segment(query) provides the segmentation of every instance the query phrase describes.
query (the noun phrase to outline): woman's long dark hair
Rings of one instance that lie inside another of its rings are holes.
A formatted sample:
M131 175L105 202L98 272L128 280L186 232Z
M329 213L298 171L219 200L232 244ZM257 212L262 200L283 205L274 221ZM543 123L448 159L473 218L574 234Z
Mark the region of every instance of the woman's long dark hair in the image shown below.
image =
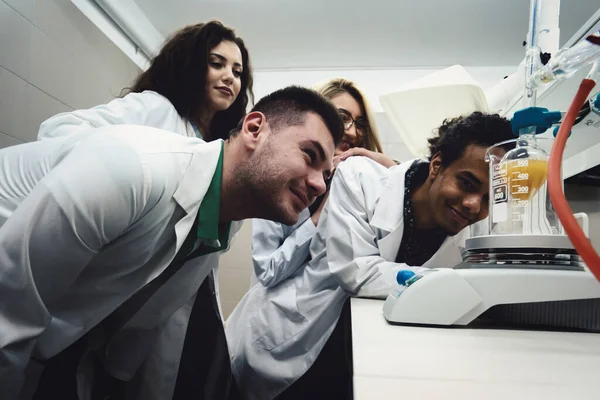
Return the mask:
M241 76L241 88L239 94L234 102L228 109L216 113L211 122L208 132L202 132L204 140L208 141L220 138L226 139L230 132L245 115L249 97L254 101L252 72L248 52L242 39L236 36L233 30L224 26L221 22L211 21L185 27L171 36L166 42L160 52L152 60L149 68L137 77L132 87L124 89L123 95L131 92L138 93L148 90L154 91L166 97L174 106L181 117L199 126L202 124L200 118L203 109L206 105L206 78L210 51L223 41L230 41L236 43L240 50L242 57L243 68Z

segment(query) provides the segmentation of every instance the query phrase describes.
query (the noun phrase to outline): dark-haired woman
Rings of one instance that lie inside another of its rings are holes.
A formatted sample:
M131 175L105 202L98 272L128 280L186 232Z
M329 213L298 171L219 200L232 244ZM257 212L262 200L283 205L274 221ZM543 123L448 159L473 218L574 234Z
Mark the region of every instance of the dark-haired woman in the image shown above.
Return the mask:
M43 122L38 133L38 140L77 133L88 128L119 124L132 124L149 126L188 136L196 136L208 141L220 138L227 138L229 133L245 114L249 98L253 97L252 87L253 81L248 52L242 39L236 36L233 30L216 21L187 26L175 33L168 39L159 53L152 60L148 69L140 74L131 87L123 89L124 96L105 104L88 109L59 114Z

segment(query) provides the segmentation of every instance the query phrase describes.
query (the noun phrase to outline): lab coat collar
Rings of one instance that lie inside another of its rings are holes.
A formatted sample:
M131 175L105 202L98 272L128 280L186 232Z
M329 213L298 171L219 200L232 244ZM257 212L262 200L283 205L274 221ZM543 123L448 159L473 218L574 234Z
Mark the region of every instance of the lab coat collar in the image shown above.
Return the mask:
M216 168L220 156L222 144L222 140L217 140L207 143L198 142L193 144L192 159L177 189L172 197L187 214L175 224L176 242L176 251L179 251L194 222L201 204L207 192Z
M198 221L197 238L215 241L219 240L219 223L222 177L223 151L223 146L221 146L221 150L217 165L208 189L199 208Z
M371 224L383 231L389 233L378 240L378 245L381 256L388 261L395 262L396 256L402 240L404 228L404 200L405 178L406 174L411 166L416 162L429 163L427 159L420 158L408 161L390 169L390 175L384 189L383 194L375 210ZM450 248L463 245L469 233L468 226L456 235L447 237L433 257L423 264L423 268L432 265L443 265L460 261L461 260L448 260L440 259L449 253Z
M224 144L222 143L220 155L209 188L206 193L202 202L199 207L198 216L197 238L202 240L204 246L198 254L202 255L226 249L228 244L231 221L222 223L219 222L220 212L223 162Z
M406 174L414 162L429 162L425 159L414 159L402 163L389 169L389 175L382 195L375 210L371 223L374 227L390 232L395 231L401 224L403 228L404 208L404 202L405 180Z
M195 137L196 137L203 140L204 139L202 134L196 124L192 123L190 123L190 124L195 135Z
M216 140L209 143L197 143L192 155L192 159L178 187L173 196L174 200L189 214L197 211L208 189L215 171L220 156L223 140Z
M382 257L389 261L395 261L398 250L402 239L404 228L404 203L405 181L406 174L411 166L416 162L429 162L428 160L419 158L407 161L389 169L390 174L388 178L384 189L371 221L371 225L385 232L390 232L382 237L378 242L378 246Z

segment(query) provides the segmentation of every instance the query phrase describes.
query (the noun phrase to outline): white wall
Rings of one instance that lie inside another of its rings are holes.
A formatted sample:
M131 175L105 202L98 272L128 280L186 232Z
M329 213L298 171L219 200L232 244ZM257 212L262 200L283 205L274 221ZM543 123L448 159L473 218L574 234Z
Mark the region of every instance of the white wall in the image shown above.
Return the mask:
M112 100L137 74L140 70L115 46L68 0L0 0L0 148L36 139L40 122L57 113L79 108L86 108Z
M257 99L281 87L293 84L308 86L335 77L342 77L354 81L366 94L376 112L383 112L378 100L380 95L396 91L408 82L440 70L442 68L400 68L396 69L365 69L357 70L353 69L341 70L261 70L255 71L255 92ZM474 67L464 66L467 71L480 85L485 90L499 82L506 76L515 72L516 66L485 67Z

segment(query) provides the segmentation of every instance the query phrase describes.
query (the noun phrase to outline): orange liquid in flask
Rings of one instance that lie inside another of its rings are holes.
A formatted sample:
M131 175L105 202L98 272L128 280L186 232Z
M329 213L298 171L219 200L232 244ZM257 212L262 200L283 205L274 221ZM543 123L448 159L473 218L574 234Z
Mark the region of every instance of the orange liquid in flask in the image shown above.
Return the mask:
M546 182L547 174L548 160L543 160L528 159L524 160L511 160L506 162L507 166L507 174L510 180L510 191L513 199L520 200L528 200L538 192L539 188Z

